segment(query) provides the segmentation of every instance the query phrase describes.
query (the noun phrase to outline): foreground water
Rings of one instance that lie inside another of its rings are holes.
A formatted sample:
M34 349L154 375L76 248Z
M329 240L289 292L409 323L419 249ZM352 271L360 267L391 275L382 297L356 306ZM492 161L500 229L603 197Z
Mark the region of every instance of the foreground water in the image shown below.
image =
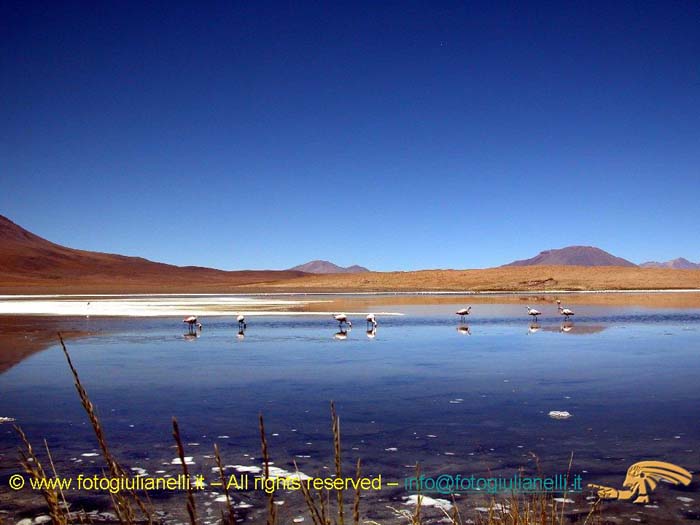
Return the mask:
M573 325L565 325L552 313L533 328L521 305L492 303L475 306L467 328L459 325L453 304L384 305L375 309L402 312L405 316L380 318L376 334L369 338L361 316L347 334L340 334L330 317L251 317L243 338L229 318L203 318L204 328L199 338L185 337L181 318L83 319L74 322L93 335L68 342L73 360L102 419L110 444L126 466L177 474L170 434L171 416L178 417L195 470L209 475L213 442L218 443L227 464L260 465L258 414L264 414L274 464L291 470L293 459L305 473L316 475L332 467L329 402L334 399L342 421L343 444L349 464L361 456L367 474L403 482L418 461L426 474L511 474L521 467L534 471L536 461L547 474L566 473L573 452L572 472L581 475L584 483L607 483L620 487L630 464L645 459L660 459L700 472L700 310L578 305ZM100 469L100 460L90 455L96 446L60 349L55 344L0 375L0 416L13 417L37 444L46 437L60 472L73 474ZM674 519L692 519L698 502L696 481L688 489L664 486L654 500ZM0 425L1 490L5 490L18 442L8 424ZM374 498L401 501L406 492L398 489ZM553 410L568 411L573 417L558 421L547 416ZM243 493L236 499L256 504L256 495ZM590 491L573 498L583 507Z

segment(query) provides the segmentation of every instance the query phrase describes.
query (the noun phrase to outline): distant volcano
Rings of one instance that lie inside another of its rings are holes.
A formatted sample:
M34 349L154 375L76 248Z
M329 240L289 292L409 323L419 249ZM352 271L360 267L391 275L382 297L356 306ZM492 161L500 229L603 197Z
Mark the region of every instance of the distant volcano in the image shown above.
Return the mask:
M653 261L642 263L640 266L644 268L658 268L681 269L700 269L700 263L694 263L686 259L681 257L669 261L663 262L657 262Z
M354 265L347 267L342 267L328 261L322 260L314 260L303 264L299 265L289 269L289 271L300 271L308 273L319 274L351 273L360 273L369 272L370 270L362 266Z
M613 255L597 247L585 246L571 246L566 248L547 250L542 252L538 255L532 258L523 260L518 260L503 266L528 266L549 265L553 266L557 265L572 266L609 266L636 267L637 265L625 259Z

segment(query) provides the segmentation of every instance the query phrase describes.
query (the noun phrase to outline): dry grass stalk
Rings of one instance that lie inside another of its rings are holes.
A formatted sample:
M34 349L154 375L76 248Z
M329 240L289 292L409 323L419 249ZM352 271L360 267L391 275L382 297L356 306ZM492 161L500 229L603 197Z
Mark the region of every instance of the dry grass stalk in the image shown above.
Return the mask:
M188 480L190 479L189 472L185 458L184 448L179 431L179 426L176 418L173 417L172 421L173 431L173 436L177 446L178 454L182 467L184 476ZM190 520L191 525L196 525L197 521L196 514L196 507L192 488L190 483L187 490L187 510Z
M421 510L423 497L419 490L417 497L416 504L416 508L414 513L412 516L412 525L420 525L421 521ZM420 479L421 473L420 464L416 462L416 467L415 471L416 479Z
M326 525L325 517L324 513L316 504L314 497L305 483L301 483L301 491L314 525ZM295 470L298 476L299 474L299 470L295 460L294 462ZM321 496L321 504L323 500Z
M83 407L87 414L97 439L104 459L107 464L111 477L127 477L126 473L112 454L109 448L99 419L94 406L81 382L77 371L73 364L61 334L59 332L58 336L69 367L72 373L74 379L74 383ZM118 492L112 497L114 510L120 522L129 524L135 522L135 514L130 502L122 493ZM152 517L150 512L141 501L136 494L132 490L131 495L150 524L152 522Z
M218 444L215 443L214 448L215 454L215 458L219 472L220 479L226 500L226 507L228 515L226 515L222 510L222 523L230 525L235 525L235 516L229 493L226 479L220 455Z
M354 525L359 525L360 519L360 506L361 488L359 482L356 487L353 505L353 521ZM355 479L359 481L361 478L361 460L358 458L356 466Z
M16 425L13 427L18 434L24 446L24 450L20 450L20 463L26 473L31 476L36 480L44 483L48 480L47 476L39 459L34 452L31 444L26 436L20 427ZM67 517L59 502L58 492L47 484L43 484L42 493L49 509L49 513L55 525L64 525L68 523Z
M264 475L266 481L270 478L270 468L269 470L270 461L263 417L261 413L259 416L259 426L261 442L262 456L264 464ZM268 508L267 525L275 525L276 521L276 507L274 501L274 490L267 492Z
M340 427L340 421L336 411L334 402L332 400L330 404L331 410L331 414L334 448L335 470L337 480L342 478L341 444ZM340 488L336 493L338 520L339 525L344 525L343 492Z
M44 438L44 443L47 454L54 478L54 479L58 479L58 475L52 457L48 444L47 440ZM63 504L63 509L68 512L69 507L62 488L59 484L59 493L61 497L61 500Z

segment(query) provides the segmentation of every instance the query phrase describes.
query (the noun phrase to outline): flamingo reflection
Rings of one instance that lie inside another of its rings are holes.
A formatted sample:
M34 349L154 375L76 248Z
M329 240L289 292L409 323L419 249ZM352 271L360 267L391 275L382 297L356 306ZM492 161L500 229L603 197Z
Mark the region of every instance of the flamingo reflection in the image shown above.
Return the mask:
M462 335L472 335L469 326L465 324L462 324L457 327L457 332Z

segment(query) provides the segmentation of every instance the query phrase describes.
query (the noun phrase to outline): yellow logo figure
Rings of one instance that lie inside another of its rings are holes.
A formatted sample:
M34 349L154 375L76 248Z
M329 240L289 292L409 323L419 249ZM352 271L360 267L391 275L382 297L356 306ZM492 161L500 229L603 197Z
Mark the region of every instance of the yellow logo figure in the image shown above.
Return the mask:
M630 466L623 484L627 490L620 490L610 487L594 484L588 484L589 488L597 489L598 496L603 499L609 499L628 500L636 496L634 503L649 503L649 493L653 491L661 480L677 485L681 484L687 486L691 483L692 476L686 469L670 463L658 461L641 461Z

